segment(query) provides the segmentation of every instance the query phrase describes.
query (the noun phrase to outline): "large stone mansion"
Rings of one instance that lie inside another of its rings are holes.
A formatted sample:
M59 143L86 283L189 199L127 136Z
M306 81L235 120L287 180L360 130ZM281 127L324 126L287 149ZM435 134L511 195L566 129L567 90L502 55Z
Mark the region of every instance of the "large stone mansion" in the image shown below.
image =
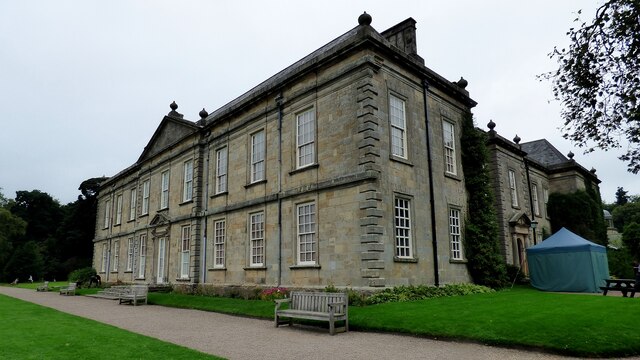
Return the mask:
M329 285L357 288L469 282L463 239L467 200L460 151L461 120L476 104L465 89L467 81L448 81L424 65L424 60L417 54L415 21L410 18L380 33L371 26L371 17L365 13L357 20L360 24L209 115L203 108L196 122L185 119L174 102L135 164L105 181L100 188L93 265L104 281L141 282L155 284L193 284L302 287L319 288ZM525 247L542 240L541 228L551 228L544 204L549 192L584 188L586 177L597 185L598 178L542 140L522 144L500 137L490 123L488 143L505 261L521 265Z

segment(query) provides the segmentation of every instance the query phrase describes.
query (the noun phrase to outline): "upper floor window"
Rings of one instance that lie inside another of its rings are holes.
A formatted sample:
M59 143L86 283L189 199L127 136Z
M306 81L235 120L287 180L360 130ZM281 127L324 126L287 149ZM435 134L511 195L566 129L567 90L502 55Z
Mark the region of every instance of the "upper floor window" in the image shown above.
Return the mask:
M184 167L183 190L183 202L191 201L193 197L193 161L189 160L184 163Z
M108 200L106 201L105 202L104 219L103 226L104 228L108 228L110 224L111 202L112 201Z
M305 203L297 206L297 225L298 229L297 233L298 241L298 256L299 264L306 265L315 264L317 260L316 220L316 208L315 203Z
M265 179L265 134L264 129L251 135L251 183L257 182Z
M225 265L225 251L226 229L226 220L219 220L214 223L214 268L223 268Z
M456 209L449 209L449 229L450 239L451 259L456 260L462 260L463 258L462 248L461 233L460 214L460 210Z
M516 183L515 171L513 170L509 170L508 173L509 181L509 185L511 197L511 203L512 207L518 207L518 197Z
M258 212L260 213L250 214L250 266L264 266L264 251L265 247L264 220L264 212Z
M129 220L134 220L135 218L136 209L137 197L137 190L138 189L134 188L130 190L130 205L129 216Z
M314 109L310 109L297 115L297 168L301 168L306 166L311 165L315 162L315 114Z
M121 194L116 197L116 210L115 225L120 225L122 220L122 206L123 198L122 194Z
M141 212L142 215L145 215L149 213L149 206L150 186L150 180L145 180L143 183L142 205Z
M448 121L443 121L443 139L444 147L445 169L446 173L455 175L457 172L456 162L455 145L455 129L454 124Z
M227 160L227 147L224 147L216 151L216 174L215 193L217 194L222 193L227 191L227 169L228 165Z
M397 97L390 95L390 112L391 134L391 155L406 159L407 157L406 123L405 108L405 102Z
M532 197L534 212L536 216L539 216L540 214L540 210L538 198L538 191L537 186L538 185L534 184L532 186Z
M394 207L394 217L395 221L394 225L395 235L395 256L399 258L412 258L412 252L411 218L410 207L410 200L402 198L395 198Z
M161 194L160 209L163 209L168 208L169 204L169 183L170 175L168 170L164 171L161 175Z

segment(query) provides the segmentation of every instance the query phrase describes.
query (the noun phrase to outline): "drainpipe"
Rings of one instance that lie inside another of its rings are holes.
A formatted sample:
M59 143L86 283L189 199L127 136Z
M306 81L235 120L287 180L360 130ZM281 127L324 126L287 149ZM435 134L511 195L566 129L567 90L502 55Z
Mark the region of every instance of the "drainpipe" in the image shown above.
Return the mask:
M210 149L211 145L208 139L208 135L206 136L207 142L207 153L205 167L205 183L204 200L203 204L204 206L203 217L204 221L201 251L201 256L202 260L201 265L201 284L204 284L206 281L206 277L207 271L206 266L207 244L208 217L208 201L209 197L208 193L209 189L209 176L210 154Z
M529 169L529 165L527 160L526 157L523 158L524 162L527 179L530 205L531 217L532 224L534 224L535 220L535 216L531 186L530 174ZM537 243L536 232L536 227L532 225L532 229L534 245L538 244Z
M432 242L434 266L434 284L437 288L439 285L439 270L438 257L437 234L435 203L434 196L435 196L433 180L433 175L430 140L430 132L428 109L428 98L429 84L427 79L423 79L423 98L424 102L425 124L426 147L429 179L429 192L430 202L431 222Z
M283 98L281 93L275 99L278 110L278 195L277 193L278 201L278 269L277 286L281 286L282 278L282 251L283 253L282 244L282 201L281 197L282 189L282 129L283 107Z

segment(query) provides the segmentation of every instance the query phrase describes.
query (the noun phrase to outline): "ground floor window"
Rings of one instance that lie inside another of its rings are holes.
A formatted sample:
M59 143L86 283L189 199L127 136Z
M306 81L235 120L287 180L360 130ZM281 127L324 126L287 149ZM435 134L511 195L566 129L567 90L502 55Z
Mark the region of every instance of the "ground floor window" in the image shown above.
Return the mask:
M225 265L225 251L226 229L226 220L219 220L214 223L214 268L223 268Z
M395 256L399 258L412 258L411 228L410 200L402 198L396 198L394 205L394 217L395 221L394 225L395 237Z
M147 235L146 234L142 234L139 239L140 243L139 244L139 255L138 274L138 278L144 278L145 276L146 258L147 239Z
M298 249L298 254L299 264L304 265L316 264L317 245L316 242L316 207L314 202L297 205L297 227Z
M264 211L259 213L255 213L250 215L250 266L264 266L264 244L265 240L264 231Z
M451 259L456 260L463 260L461 238L460 210L456 209L449 209L449 223L450 241L451 255Z
M181 230L181 269L180 274L181 278L189 278L189 272L190 250L190 234L191 226L183 226Z

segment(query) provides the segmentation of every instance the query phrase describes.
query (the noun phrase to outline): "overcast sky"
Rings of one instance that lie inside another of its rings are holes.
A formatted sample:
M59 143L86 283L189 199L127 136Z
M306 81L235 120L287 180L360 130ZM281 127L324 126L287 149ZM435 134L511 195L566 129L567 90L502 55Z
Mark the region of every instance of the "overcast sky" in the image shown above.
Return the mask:
M556 63L547 56L555 45L565 46L568 42L565 34L580 8L590 20L600 0L482 1L292 1L0 1L0 186L6 197L14 198L16 190L43 190L64 204L77 199L79 183L88 178L113 175L136 161L174 99L187 119L195 121L204 106L210 113L306 55L356 26L358 17L364 10L373 16L372 26L380 32L412 16L417 22L418 53L426 60L426 65L449 80L468 79L470 96L479 103L474 110L476 122L484 129L491 118L499 134L511 140L517 133L524 142L546 138L564 154L574 151L576 160L587 169L596 168L604 201L613 202L616 188L622 186L633 194L640 194L638 175L627 174L626 167L613 152L585 155L561 136L560 105L552 100L551 84L536 80L536 75L554 69Z

